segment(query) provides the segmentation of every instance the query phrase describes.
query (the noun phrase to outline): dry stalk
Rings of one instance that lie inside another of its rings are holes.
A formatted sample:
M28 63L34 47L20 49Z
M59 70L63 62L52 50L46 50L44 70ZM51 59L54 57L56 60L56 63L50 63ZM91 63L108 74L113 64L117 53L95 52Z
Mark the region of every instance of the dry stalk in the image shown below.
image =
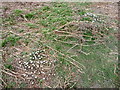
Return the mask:
M5 86L7 86L7 84L1 77L0 80L2 81Z
M72 49L78 45L80 44L76 44L69 49L66 51L68 52Z
M11 73L4 71L6 70L0 70L4 73L7 74L16 78L17 78L17 77L22 79L25 80L25 79L18 75L15 75Z

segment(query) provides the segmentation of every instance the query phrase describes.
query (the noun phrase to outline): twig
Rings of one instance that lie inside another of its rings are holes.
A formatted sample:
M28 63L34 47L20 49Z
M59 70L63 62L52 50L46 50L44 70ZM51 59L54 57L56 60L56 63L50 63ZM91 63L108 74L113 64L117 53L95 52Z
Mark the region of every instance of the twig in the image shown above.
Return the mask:
M78 51L86 55L90 55L90 53L87 53L81 50Z
M75 23L77 21L73 21L66 23L66 24L59 27L58 30L72 23Z
M14 75L11 73L4 71L6 70L0 70L3 72L7 74L16 78L18 77L24 80L25 79L19 76L15 75Z
M55 40L63 43L70 44L77 44L79 43L77 43L65 42L60 40L54 39ZM79 45L80 45L81 44L79 44Z
M0 79L5 85L6 86L7 86L7 82L6 84L2 78L0 78Z
M68 50L66 51L68 52L72 49L78 45L80 44L76 44L73 46Z
M8 69L4 69L14 74L20 74L18 73L14 72Z

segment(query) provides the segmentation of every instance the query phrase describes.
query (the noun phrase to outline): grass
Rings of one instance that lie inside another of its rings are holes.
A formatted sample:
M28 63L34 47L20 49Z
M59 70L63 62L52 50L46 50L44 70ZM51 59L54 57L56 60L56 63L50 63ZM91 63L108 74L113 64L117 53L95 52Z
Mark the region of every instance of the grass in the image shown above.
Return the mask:
M16 83L17 82L12 82L8 83L9 84L5 87L7 88L11 88L15 87Z
M76 14L72 9L71 4L67 3L54 3L56 2L52 3L48 6L42 6L40 9L38 8L32 12L26 14L24 11L18 9L13 11L15 15L17 15L19 18L21 14L25 15L25 17L28 21L23 25L26 26L31 30L35 30L37 29L38 30L32 33L24 34L27 36L23 36L22 41L25 45L26 46L28 51L33 51L38 48L42 47L42 49L48 49L47 45L53 49L49 49L48 54L52 57L58 61L54 64L56 65L55 72L56 75L52 81L55 82L55 86L59 81L60 83L60 87L70 88L77 87L91 87L97 85L99 85L99 87L115 87L115 79L117 78L114 72L115 67L114 66L116 63L115 58L118 57L114 54L112 58L109 54L112 49L114 52L115 47L117 44L115 37L110 35L110 33L114 33L114 28L110 28L110 27L106 25L102 26L101 20L102 16L94 15L93 13L89 15L85 16L88 13L92 13L90 12L82 9L80 7L86 7L92 4L90 3L79 3L73 4L73 8L74 7L78 7L81 9L76 11ZM82 18L77 22L86 23L87 20L90 23L94 21L96 26L95 28L96 32L98 29L98 32L94 34L93 33L92 29L89 28L81 29L81 32L77 31L81 24L80 25L75 23L71 24L69 24L70 22L75 21L73 17L75 15L79 16ZM19 39L21 38L14 36L9 36L4 39L2 43L2 47L6 47L16 46ZM54 33L55 30L68 32L73 34L72 35L71 37L67 36L72 34L64 33ZM5 23L9 22L14 22L15 18L11 17L5 20ZM38 81L40 87L44 87L44 84L43 86L44 81L43 80L39 78ZM22 51L20 54L22 57L29 54L30 53L26 51ZM95 45L97 40L101 39L106 43L102 44L103 43L97 43L100 45ZM11 64L5 64L5 67L12 70L13 68ZM18 29L19 33L23 34L27 31L23 28L24 29ZM25 87L28 85L21 83L20 87ZM37 35L41 34L43 36L34 36L34 34ZM13 85L9 85L8 87L14 87ZM79 37L82 33L83 37L81 37L83 38ZM31 23L31 21L36 22L38 23ZM59 28L64 25L66 25L62 28ZM86 41L81 41L82 38ZM6 27L10 27L7 24L6 25ZM77 42L78 45L74 46ZM98 18L95 22L94 18L95 19ZM71 44L71 43L75 43L75 44ZM33 39L33 41L30 40ZM54 84L53 87L55 87ZM9 24L12 25L14 24Z
M17 16L19 16L24 13L22 10L18 9L14 10L13 13Z
M17 41L21 38L14 36L8 36L7 39L6 37L4 41L3 39L1 46L4 47L8 44L11 46L13 46L17 44Z
M4 64L5 68L12 70L13 68L14 67L10 64L5 64L5 66Z
M35 18L35 14L37 13L33 12L30 12L32 13L25 14L25 18L27 18L29 20Z
M31 23L26 23L25 25L29 27L31 29L37 28L39 27L35 24Z

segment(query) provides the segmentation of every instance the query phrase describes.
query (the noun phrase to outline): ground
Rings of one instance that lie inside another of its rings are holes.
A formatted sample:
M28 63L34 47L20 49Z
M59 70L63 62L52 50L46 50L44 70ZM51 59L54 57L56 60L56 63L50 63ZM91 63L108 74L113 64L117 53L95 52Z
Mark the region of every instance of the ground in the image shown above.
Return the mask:
M118 77L116 72L117 64L117 32L118 16L117 3L67 3L48 2L34 3L24 3L2 3L2 13L1 18L2 26L2 40L1 44L2 60L2 76L1 80L2 82L1 86L5 88L37 88L66 88L87 87L114 87L119 86L119 82L117 81Z

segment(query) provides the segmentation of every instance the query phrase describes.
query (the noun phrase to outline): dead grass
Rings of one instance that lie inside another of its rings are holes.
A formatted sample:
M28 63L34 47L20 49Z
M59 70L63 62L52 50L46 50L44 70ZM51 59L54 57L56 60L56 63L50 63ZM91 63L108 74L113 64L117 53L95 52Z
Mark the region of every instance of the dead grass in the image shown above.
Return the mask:
M100 15L96 14L95 10L90 6L94 6L94 3L3 3L3 9L4 13L3 20L3 27L4 31L2 34L2 55L3 61L2 71L3 75L1 80L2 80L4 88L14 88L18 87L25 88L34 88L32 87L39 88L66 88L87 87L116 87L116 81L117 77L116 73L117 57L117 40L114 34L117 33L117 28L116 23L113 19L108 16ZM108 4L104 3L103 6ZM112 22L108 22L109 19ZM86 10L83 9L86 8Z

